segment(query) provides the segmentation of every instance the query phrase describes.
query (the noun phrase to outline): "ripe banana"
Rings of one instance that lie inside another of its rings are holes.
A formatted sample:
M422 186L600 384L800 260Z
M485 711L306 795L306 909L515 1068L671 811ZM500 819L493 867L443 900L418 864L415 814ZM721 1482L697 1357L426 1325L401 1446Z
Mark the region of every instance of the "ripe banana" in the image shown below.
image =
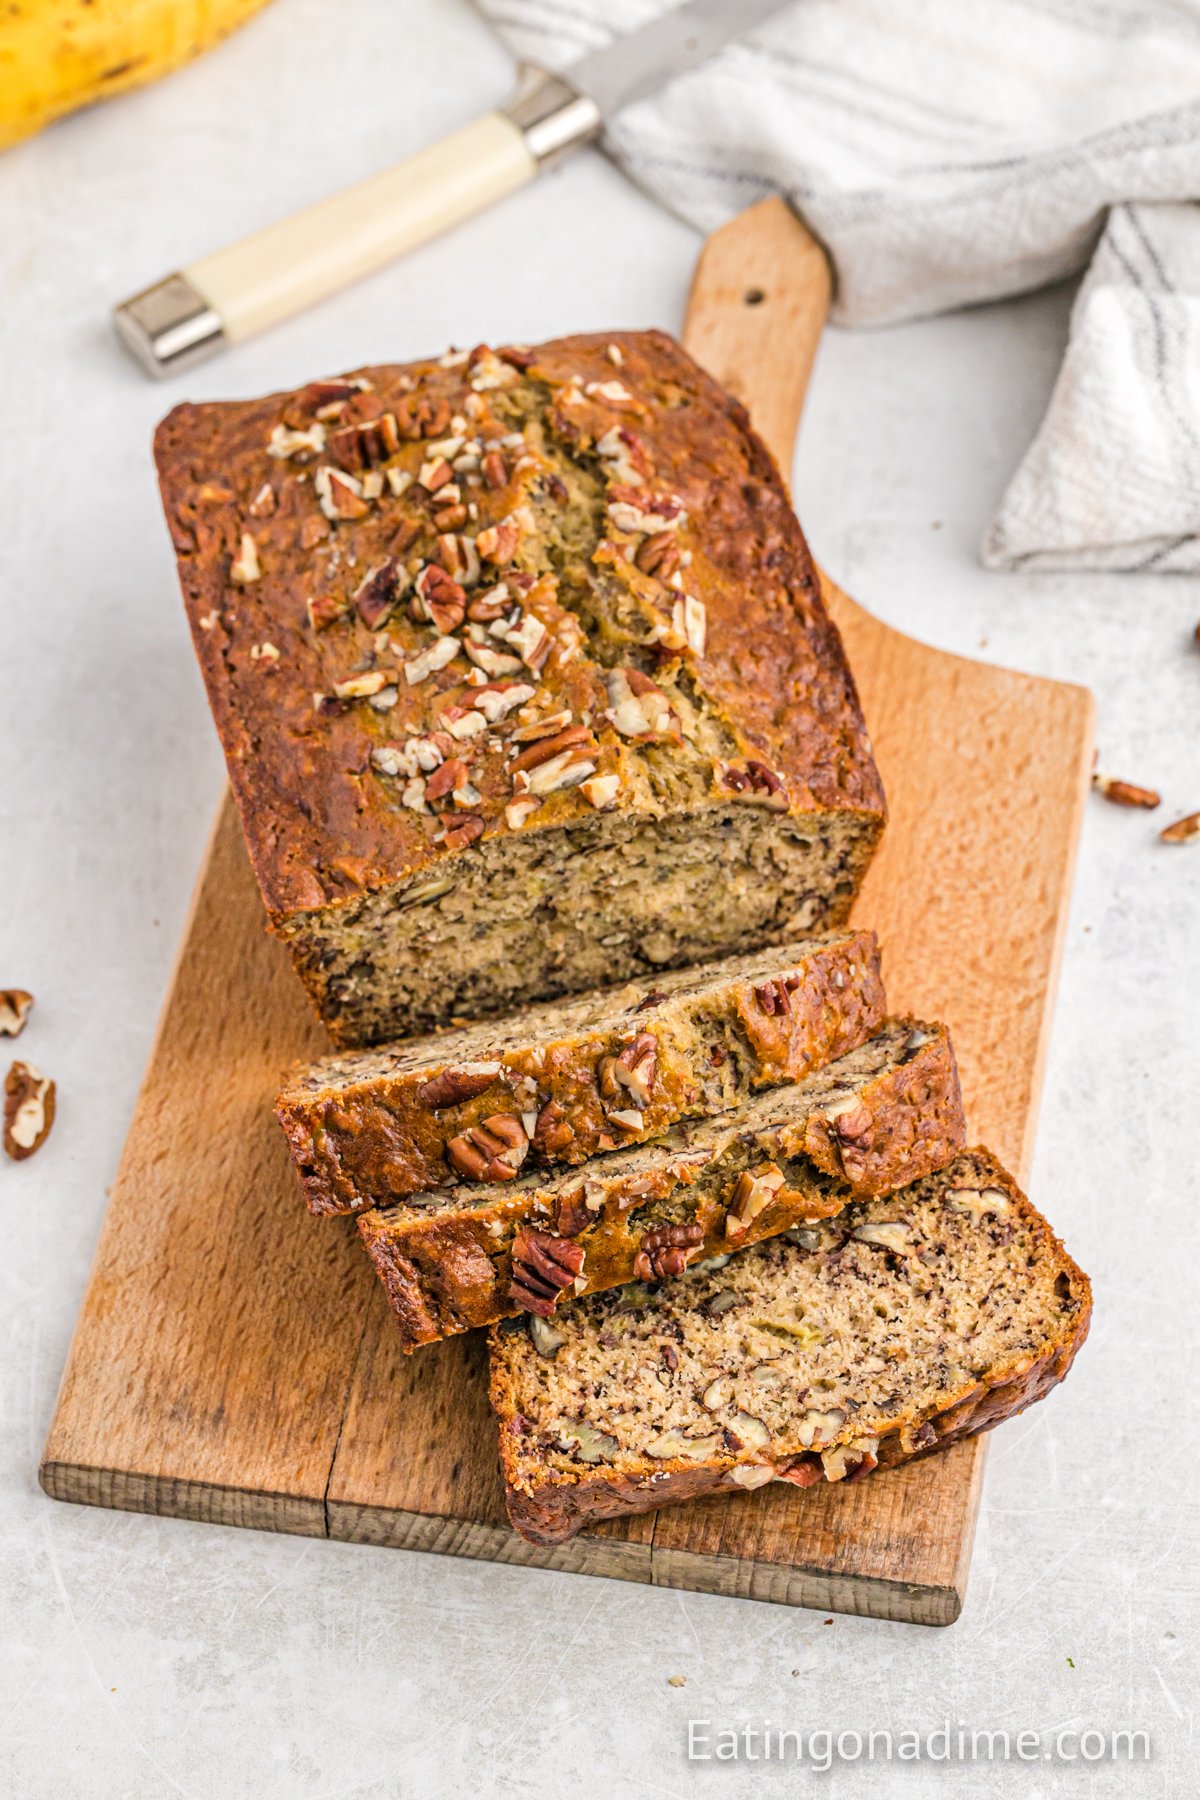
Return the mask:
M208 49L262 8L267 0L5 0L0 6L0 149L26 137L64 113L155 80Z

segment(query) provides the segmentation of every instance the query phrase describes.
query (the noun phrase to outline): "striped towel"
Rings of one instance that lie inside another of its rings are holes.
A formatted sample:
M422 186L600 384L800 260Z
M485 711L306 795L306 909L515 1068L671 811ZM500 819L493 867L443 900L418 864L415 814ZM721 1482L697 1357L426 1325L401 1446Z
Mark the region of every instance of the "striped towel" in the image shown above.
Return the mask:
M1198 453L1185 422L1196 409L1200 319L1200 210L1176 204L1200 195L1200 7L1189 0L835 0L797 0L761 29L611 122L605 146L637 182L705 232L769 193L785 195L828 249L837 275L833 319L846 326L883 324L1025 291L1075 273L1097 256L1076 308L1070 350L1045 422L985 540L984 559L993 566L1196 568ZM555 69L666 10L666 0L478 0L517 55Z

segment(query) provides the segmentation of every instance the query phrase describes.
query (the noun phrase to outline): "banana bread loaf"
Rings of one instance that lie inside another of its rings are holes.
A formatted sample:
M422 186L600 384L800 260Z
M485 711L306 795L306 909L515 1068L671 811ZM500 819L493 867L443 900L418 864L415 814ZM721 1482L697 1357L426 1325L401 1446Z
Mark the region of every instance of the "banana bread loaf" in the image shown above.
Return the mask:
M874 1038L801 1083L772 1090L716 1118L677 1125L658 1141L596 1158L580 1171L430 1193L360 1217L359 1230L386 1288L407 1350L522 1310L538 1317L539 1341L552 1341L553 1328L540 1326L570 1296L680 1273L691 1263L753 1243L793 1224L841 1210L854 1194L888 1191L944 1165L965 1141L962 1105L953 1051L945 1028L894 1019Z
M567 338L535 349L475 350L405 367L380 367L256 401L177 406L155 437L160 483L192 629L259 885L270 917L338 1045L366 1044L775 943L843 923L884 821L884 802L850 673L779 474L740 407L662 333Z
M829 935L745 956L534 1008L495 1022L323 1060L299 1073L276 1101L309 1208L315 1213L355 1211L451 1182L510 1181L521 1167L582 1163L593 1154L655 1137L682 1118L726 1111L762 1087L799 1079L865 1041L884 1019L884 996L874 935L862 932Z
M737 1256L696 1267L679 1281L606 1293L564 1308L547 1336L531 1321L500 1324L491 1335L491 1396L497 1414L509 1515L516 1529L534 1543L560 1543L589 1523L718 1491L750 1490L775 1479L805 1487L890 1467L997 1424L1041 1397L1064 1376L1088 1330L1090 1283L989 1151L975 1149L900 1194L853 1203L835 1217L797 1228Z

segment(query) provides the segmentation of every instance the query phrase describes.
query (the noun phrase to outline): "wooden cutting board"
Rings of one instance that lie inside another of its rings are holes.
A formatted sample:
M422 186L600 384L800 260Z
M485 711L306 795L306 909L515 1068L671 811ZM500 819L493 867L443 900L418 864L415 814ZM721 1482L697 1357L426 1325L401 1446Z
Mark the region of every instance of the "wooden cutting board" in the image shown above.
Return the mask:
M782 1484L602 1526L554 1550L528 1546L505 1523L481 1342L461 1339L404 1358L352 1222L305 1215L271 1106L281 1069L324 1045L282 947L269 937L228 798L216 821L74 1336L39 1476L54 1499L561 1569L927 1623L949 1623L961 1608L983 1467L984 1440L866 1482L800 1491ZM1092 701L1085 691L951 657L889 630L827 583L828 599L847 638L893 815L855 916L881 933L891 1004L947 1019L954 1030L975 1134L1025 1174L1091 752ZM692 352L745 400L785 469L830 290L824 256L782 202L766 201L708 240L698 266L684 336Z

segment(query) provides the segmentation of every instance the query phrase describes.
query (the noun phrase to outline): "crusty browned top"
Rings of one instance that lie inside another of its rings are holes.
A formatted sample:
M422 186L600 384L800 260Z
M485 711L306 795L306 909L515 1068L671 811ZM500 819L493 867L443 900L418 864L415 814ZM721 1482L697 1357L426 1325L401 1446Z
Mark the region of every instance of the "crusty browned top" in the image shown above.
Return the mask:
M661 332L566 338L536 349L478 350L402 367L381 367L256 401L177 406L155 435L161 488L196 646L264 899L276 917L326 905L402 878L496 833L542 830L607 808L655 813L732 800L800 813L829 809L882 815L883 797L839 638L820 601L812 563L776 467L739 406Z

